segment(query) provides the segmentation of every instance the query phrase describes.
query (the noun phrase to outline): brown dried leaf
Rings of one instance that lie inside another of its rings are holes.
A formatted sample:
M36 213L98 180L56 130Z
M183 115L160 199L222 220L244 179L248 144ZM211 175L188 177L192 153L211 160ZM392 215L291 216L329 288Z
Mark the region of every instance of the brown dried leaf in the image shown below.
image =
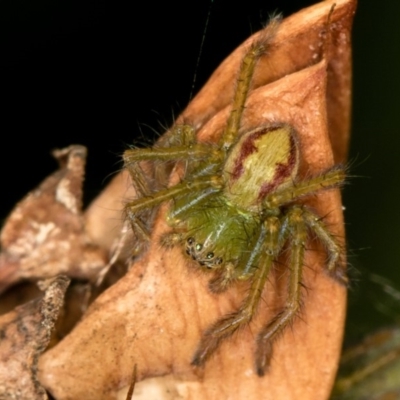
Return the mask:
M128 274L97 299L77 328L57 346L42 357L40 363L41 382L58 400L79 398L94 399L124 398L131 380L133 366L137 363L137 380L134 398L149 398L156 389L156 399L246 398L251 399L328 399L336 371L341 345L345 311L346 289L322 272L326 254L315 242L312 247L318 251L307 251L305 278L304 307L301 316L276 344L270 372L262 379L255 374L253 362L254 341L257 331L281 308L286 292L284 266L271 278L262 297L266 303L250 326L225 342L203 369L193 369L189 364L203 331L219 317L237 308L246 292L246 282L220 295L212 295L207 288L207 278L190 270L180 249L166 250L159 245L159 237L167 231L164 206L155 225L150 249L132 268ZM329 24L327 19L334 1L326 1L292 16L283 22L272 50L257 66L255 89L249 96L242 128L247 129L277 121L284 121L292 124L299 134L303 159L301 170L303 175L321 172L345 158L349 123L350 31L355 1L338 1ZM184 113L181 120L192 123L199 129L199 138L210 141L219 134L229 112L228 108L239 63L244 51L242 46L225 61ZM307 201L320 215L324 215L333 233L343 238L343 222L339 191L333 190L321 193ZM109 201L116 201L127 190L125 180L119 176L120 183L102 195ZM111 243L104 222L96 240ZM105 219L92 208L89 215L95 227L98 220ZM327 38L323 33L328 25L333 34Z
M70 280L62 275L49 282L42 298L30 302L17 308L13 311L0 317L0 399L47 399L48 396L36 377L37 371L37 364L39 356L46 348L50 339L50 335L63 303L64 295Z
M43 181L39 187L27 195L15 208L8 218L1 233L0 276L0 292L23 279L35 280L53 276L64 273L69 276L90 279L95 277L99 271L107 263L105 254L90 242L86 233L82 213L82 187L86 154L86 149L82 146L75 145L61 150L56 150L53 154L58 160L60 164L60 169Z

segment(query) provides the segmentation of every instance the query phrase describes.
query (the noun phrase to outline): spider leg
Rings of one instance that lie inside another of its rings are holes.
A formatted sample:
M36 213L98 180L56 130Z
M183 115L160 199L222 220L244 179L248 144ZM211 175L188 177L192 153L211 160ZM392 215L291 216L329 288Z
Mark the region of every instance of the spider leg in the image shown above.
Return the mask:
M269 23L264 30L260 38L251 45L242 61L240 68L233 100L232 107L228 120L227 125L224 131L222 141L222 146L225 151L229 149L237 139L238 134L245 105L257 61L267 50L271 41L275 35L281 18L278 16L271 19Z
M128 212L127 213L132 230L136 236L136 237L139 241L139 245L138 243L137 248L133 253L134 255L139 254L142 249L142 245L144 241L144 243L149 243L150 241L150 233L147 227L145 222L143 222L143 219L147 216L139 215L132 214Z
M307 225L316 235L325 247L328 253L328 258L327 269L330 275L346 286L348 283L348 279L345 271L343 257L342 258L343 252L341 248L327 228L321 218L309 210L303 208L303 213L304 219Z
M178 145L189 146L196 141L196 131L194 127L190 125L184 124L174 124L171 129L164 133L158 140L156 146L159 147L172 147Z
M300 182L283 190L273 193L265 198L262 205L266 208L276 208L295 200L300 197L308 195L318 191L333 188L339 186L344 183L345 175L344 167L336 166L325 173Z
M148 241L150 236L145 225L140 218L140 213L144 210L153 208L166 201L179 197L184 196L195 191L199 191L211 188L215 190L220 190L223 186L223 179L217 176L204 176L196 178L194 181L184 181L174 186L154 193L154 194L136 199L126 204L125 209L125 213L131 222L133 230L143 239Z
M183 160L202 160L206 158L209 159L209 164L213 165L221 159L221 152L211 145L207 144L192 144L189 146L161 147L130 149L125 151L123 157L125 166L128 170L131 176L133 182L138 192L143 196L148 195L151 191L148 179L146 179L145 175L140 165L140 162L145 161L152 161L163 162Z
M123 157L125 167L130 174L137 193L141 196L147 196L155 189L149 184L148 174L144 173L142 167L142 161L164 162L166 163L181 160L202 160L205 158L209 159L211 164L220 161L223 154L214 145L196 143L196 131L191 125L176 125L169 131L153 147L147 148L132 148L125 151ZM167 179L171 168L167 168L166 171L157 169L154 172L158 181L165 182Z
M293 319L296 315L300 308L301 294L301 283L304 257L305 245L307 238L307 230L303 215L303 209L300 207L293 207L288 214L288 221L292 243L291 247L290 272L288 292L288 298L284 308L260 333L257 340L256 361L256 368L259 376L263 376L271 361L273 344L279 335Z
M221 152L216 149L216 147L209 144L196 143L196 131L191 125L175 125L171 130L167 132L163 138L151 148L132 148L125 151L123 157L125 166L129 170L131 166L145 160L150 161L169 161L201 159L208 158L219 157Z
M208 144L197 143L199 144L194 144L189 147L185 146L181 146L160 148L156 147L150 148L138 148L126 150L123 156L125 166L129 169L132 164L145 160L156 161L167 161L186 160L201 159L213 157L213 151L216 157L220 155L217 149L214 147Z
M209 288L211 292L216 293L221 293L228 289L228 288L235 280L237 278L235 272L235 266L230 263L226 265L225 264L224 268L219 271L214 278L210 280L209 284Z
M137 196L139 197L145 196L150 194L152 190L150 185L149 180L146 176L145 172L143 171L142 167L139 163L133 164L133 163L129 165L128 169L129 175L130 173L132 183L136 191Z
M232 335L238 329L249 323L256 312L269 273L275 257L277 253L277 246L279 230L279 219L276 217L270 217L265 221L264 225L260 231L257 242L260 254L259 266L254 273L248 296L238 311L234 313L222 318L212 325L203 335L198 348L191 363L198 366L203 365L210 356L218 347L222 340Z
M149 149L130 149L125 151L123 156L125 168L127 169L131 176L132 182L139 196L148 196L154 189L150 184L148 176L149 174L143 171L141 161L153 161L159 152L164 153L163 161L168 161L174 158L174 152L168 149L174 146L187 147L192 145L195 141L195 132L194 128L188 125L175 125L172 129L168 131L162 139L153 147Z

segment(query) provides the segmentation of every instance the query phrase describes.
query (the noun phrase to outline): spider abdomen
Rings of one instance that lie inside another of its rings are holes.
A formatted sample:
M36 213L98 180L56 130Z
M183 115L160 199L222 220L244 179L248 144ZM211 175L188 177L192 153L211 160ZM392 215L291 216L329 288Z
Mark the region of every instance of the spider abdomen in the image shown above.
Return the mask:
M297 174L299 161L299 152L297 140L293 129L287 124L277 124L255 129L244 134L233 148L226 161L223 172L226 183L225 194L229 200L243 208L251 210L255 209L262 199L271 193L284 188L292 183Z

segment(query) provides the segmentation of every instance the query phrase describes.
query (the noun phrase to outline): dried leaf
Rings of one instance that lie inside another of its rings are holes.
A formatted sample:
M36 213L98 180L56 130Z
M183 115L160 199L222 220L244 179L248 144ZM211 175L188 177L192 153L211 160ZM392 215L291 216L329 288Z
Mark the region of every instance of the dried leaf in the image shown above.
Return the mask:
M36 280L54 276L64 272L67 276L89 279L93 279L107 263L106 254L90 242L85 230L84 221L82 214L82 187L86 154L86 149L81 146L75 145L53 153L60 163L60 169L41 183L39 187L27 195L15 208L7 220L1 234L0 275L0 292L23 279Z
M13 311L0 317L0 399L47 399L48 396L36 377L37 371L37 364L39 356L46 348L50 339L50 335L63 303L63 298L69 282L68 278L61 276L49 282L42 298L30 302L17 308Z

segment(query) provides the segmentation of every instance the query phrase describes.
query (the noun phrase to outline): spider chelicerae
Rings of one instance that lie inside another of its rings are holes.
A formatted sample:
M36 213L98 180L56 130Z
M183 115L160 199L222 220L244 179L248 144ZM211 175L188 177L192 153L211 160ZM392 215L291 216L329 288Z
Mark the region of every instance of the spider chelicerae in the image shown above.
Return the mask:
M217 143L205 143L197 141L195 129L189 125L175 125L168 136L149 149L131 148L124 153L125 166L130 173L136 190L140 195L125 206L126 214L139 241L150 240L149 217L161 204L168 202L170 206L165 219L172 230L161 239L164 246L180 246L185 256L200 268L214 273L208 287L215 293L223 292L237 280L250 280L249 291L239 310L218 320L205 331L192 360L193 365L202 366L223 340L251 321L258 308L264 286L273 267L284 248L289 249L289 269L288 294L284 308L258 333L256 349L256 370L260 376L264 374L271 360L273 343L279 335L293 320L300 308L305 247L311 233L317 237L326 249L328 255L326 270L340 282L347 283L342 263L342 249L319 216L298 200L319 191L338 187L345 181L344 167L336 166L316 176L300 179L298 175L301 151L297 135L293 127L282 121L241 133L241 122L254 70L258 60L267 50L279 26L280 18L272 19L259 38L250 45L241 63L230 113L225 127ZM177 161L184 162L184 173L178 183L166 188L154 188L142 169L141 162L168 163Z

